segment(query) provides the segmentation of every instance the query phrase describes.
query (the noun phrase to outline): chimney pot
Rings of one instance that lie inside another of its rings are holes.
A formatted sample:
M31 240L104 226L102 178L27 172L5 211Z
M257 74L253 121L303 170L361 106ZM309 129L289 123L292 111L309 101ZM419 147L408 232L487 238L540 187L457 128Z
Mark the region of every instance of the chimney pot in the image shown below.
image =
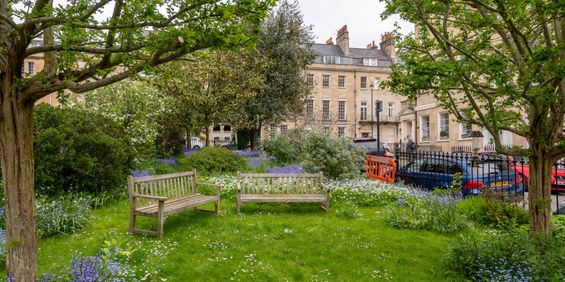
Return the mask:
M333 45L334 43L333 44L333 39L331 36L330 38L326 40L325 44L329 45Z

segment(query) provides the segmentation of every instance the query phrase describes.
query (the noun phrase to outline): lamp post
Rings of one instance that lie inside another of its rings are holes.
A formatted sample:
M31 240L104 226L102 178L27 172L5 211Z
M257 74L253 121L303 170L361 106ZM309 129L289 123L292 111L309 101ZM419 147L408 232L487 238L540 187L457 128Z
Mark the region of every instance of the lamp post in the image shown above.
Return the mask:
M477 130L469 132L468 137L472 138L472 166L476 166L478 159L479 144L480 138L484 137L481 131L475 131Z
M370 111L371 119L371 123L370 121L371 127L371 138L375 137L374 136L373 123L374 119L373 108L374 107L373 100L373 95L374 85L373 82L370 86L371 92L371 100L370 104L371 112Z

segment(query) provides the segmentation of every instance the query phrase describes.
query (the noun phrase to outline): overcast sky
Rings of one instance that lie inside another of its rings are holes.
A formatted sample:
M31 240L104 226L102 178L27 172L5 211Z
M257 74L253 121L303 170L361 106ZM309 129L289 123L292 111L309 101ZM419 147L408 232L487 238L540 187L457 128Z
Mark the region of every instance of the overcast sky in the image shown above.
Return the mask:
M350 47L364 48L373 40L378 44L380 41L381 34L394 29L395 22L399 23L402 34L407 34L413 30L413 25L409 23L401 21L398 17L392 18L382 21L380 15L384 10L385 4L377 0L298 0L304 17L305 24L312 25L316 43L324 43L329 37L333 37L335 44L335 37L337 32L343 25L347 25L349 33Z

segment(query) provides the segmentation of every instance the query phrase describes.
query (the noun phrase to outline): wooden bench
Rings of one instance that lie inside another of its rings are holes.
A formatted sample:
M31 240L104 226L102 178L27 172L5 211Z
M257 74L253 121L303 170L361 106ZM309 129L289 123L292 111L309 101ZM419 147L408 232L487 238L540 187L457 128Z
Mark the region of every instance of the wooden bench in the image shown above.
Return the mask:
M130 218L129 233L134 234L154 235L161 238L163 233L163 225L167 216L192 208L196 211L214 212L217 216L219 212L220 194L221 185L200 183L196 181L197 177L195 169L194 171L144 177L134 178L131 174L128 178L128 188L130 204ZM157 223L156 231L136 229L136 216L157 217ZM199 186L210 186L216 188L216 196L203 195L199 193ZM214 211L210 211L197 209L198 206L205 204L214 201L215 207Z
M294 174L266 173L262 174L250 173L237 173L237 212L240 213L240 209L243 204L249 202L308 202L319 203L324 210L329 211L330 207L330 190L324 187L323 182L323 173L313 174Z

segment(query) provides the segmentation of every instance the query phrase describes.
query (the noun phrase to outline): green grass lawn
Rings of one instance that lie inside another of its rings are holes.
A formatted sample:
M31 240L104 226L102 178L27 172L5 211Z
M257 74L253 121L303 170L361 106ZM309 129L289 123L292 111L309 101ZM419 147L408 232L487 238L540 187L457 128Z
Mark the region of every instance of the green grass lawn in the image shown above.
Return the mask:
M39 254L40 273L55 272L68 266L73 254L79 252L85 255L93 255L104 246L104 242L114 238L118 241L128 240L140 248L150 248L151 254L135 261L139 268L159 268L158 276L169 281L211 281L215 280L238 281L355 281L378 280L405 281L435 281L448 279L443 274L441 259L450 238L432 232L393 229L385 224L382 214L383 208L361 208L357 215L347 212L347 206L334 206L328 214L314 204L277 205L273 204L249 204L242 208L243 216L236 216L233 202L223 201L220 216L196 213L191 210L169 217L166 222L164 238L160 240L126 235L129 209L127 200L101 208L95 211L96 217L87 229L80 233L67 236L58 236L41 240ZM145 227L153 226L153 218L140 221ZM159 259L146 263L153 256Z

